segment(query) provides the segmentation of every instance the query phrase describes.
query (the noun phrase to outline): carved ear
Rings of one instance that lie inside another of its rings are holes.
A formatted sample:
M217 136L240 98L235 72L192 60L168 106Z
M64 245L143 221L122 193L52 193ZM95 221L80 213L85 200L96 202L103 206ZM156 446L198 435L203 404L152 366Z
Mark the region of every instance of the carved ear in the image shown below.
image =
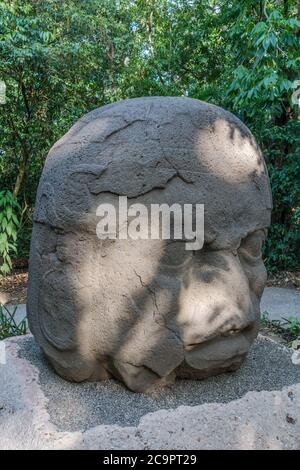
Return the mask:
M56 284L61 286L62 282L60 272L54 268L49 271L43 277L44 291L40 290L43 294L42 298L39 296L39 320L41 332L45 338L52 346L61 351L68 351L74 349L76 346L76 325L78 321L76 317L76 307L70 298L66 299L66 290L62 291L55 288Z

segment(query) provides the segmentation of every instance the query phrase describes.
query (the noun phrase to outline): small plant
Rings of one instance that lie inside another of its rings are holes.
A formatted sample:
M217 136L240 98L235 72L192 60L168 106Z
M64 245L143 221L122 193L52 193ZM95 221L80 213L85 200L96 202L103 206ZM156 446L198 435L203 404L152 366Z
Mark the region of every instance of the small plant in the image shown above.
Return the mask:
M17 305L11 313L5 306L0 305L0 340L13 336L17 336L26 334L27 330L27 323L25 318L20 322L15 321L15 316L17 309Z
M283 318L284 322L285 320L284 326L285 324L288 330L289 330L291 334L294 338L296 340L300 338L300 322L299 318L295 317L288 317L287 319Z
M271 320L269 317L269 313L266 311L262 313L261 320L261 328L266 331L273 334L280 336L282 338L290 345L296 340L300 340L300 322L299 318L295 317L288 317L287 319L283 318L283 320Z
M270 321L269 317L269 313L266 311L264 311L261 316L261 324L263 327L267 327Z
M11 254L12 252L16 253L17 251L16 245L17 237L17 233L19 225L19 220L17 214L20 210L20 206L14 197L11 191L7 190L2 190L0 193L0 274L5 275L9 273L12 269Z

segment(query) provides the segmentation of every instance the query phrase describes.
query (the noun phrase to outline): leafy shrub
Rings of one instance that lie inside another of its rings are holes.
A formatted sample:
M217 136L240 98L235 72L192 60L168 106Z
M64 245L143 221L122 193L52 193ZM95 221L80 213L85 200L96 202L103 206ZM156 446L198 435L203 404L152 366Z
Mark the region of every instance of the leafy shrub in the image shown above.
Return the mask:
M266 1L242 0L225 1L157 0L146 2L139 0L125 1L98 0L61 2L57 0L34 2L30 0L12 0L8 2L0 1L0 79L4 79L7 86L6 103L0 106L0 187L13 189L22 207L22 220L18 235L18 256L28 256L32 212L36 190L45 158L52 144L67 131L74 122L85 113L97 107L120 99L152 95L189 96L216 104L234 112L248 125L261 147L268 164L273 196L274 208L265 254L268 270L294 269L299 263L299 220L300 130L299 107L290 102L299 78L300 25L297 2L270 0ZM5 232L2 242L8 249ZM7 259L3 270L10 268Z
M19 224L18 214L20 210L20 206L14 197L11 191L7 190L2 190L0 193L0 274L6 275L12 269L11 254L17 252L16 244L17 240L17 235Z
M0 341L8 337L14 336L25 335L27 331L27 323L25 318L19 322L16 321L15 315L17 310L17 305L14 309L12 313L4 306L0 306Z

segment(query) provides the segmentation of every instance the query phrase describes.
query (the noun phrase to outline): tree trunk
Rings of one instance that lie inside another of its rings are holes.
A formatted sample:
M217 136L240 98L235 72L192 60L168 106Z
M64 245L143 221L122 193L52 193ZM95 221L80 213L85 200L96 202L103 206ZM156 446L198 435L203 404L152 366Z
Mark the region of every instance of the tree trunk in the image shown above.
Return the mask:
M13 192L13 196L16 198L18 194L19 193L25 178L28 160L24 158L21 163L17 176Z

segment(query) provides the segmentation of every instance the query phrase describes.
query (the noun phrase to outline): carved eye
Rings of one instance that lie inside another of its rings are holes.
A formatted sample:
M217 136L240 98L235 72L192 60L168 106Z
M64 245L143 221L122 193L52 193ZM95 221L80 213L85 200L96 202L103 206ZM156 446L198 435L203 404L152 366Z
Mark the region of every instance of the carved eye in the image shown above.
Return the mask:
M167 243L164 249L164 253L161 262L161 264L169 266L180 266L184 265L191 260L192 256L192 252L185 250L185 243L181 241L173 241L168 243Z

